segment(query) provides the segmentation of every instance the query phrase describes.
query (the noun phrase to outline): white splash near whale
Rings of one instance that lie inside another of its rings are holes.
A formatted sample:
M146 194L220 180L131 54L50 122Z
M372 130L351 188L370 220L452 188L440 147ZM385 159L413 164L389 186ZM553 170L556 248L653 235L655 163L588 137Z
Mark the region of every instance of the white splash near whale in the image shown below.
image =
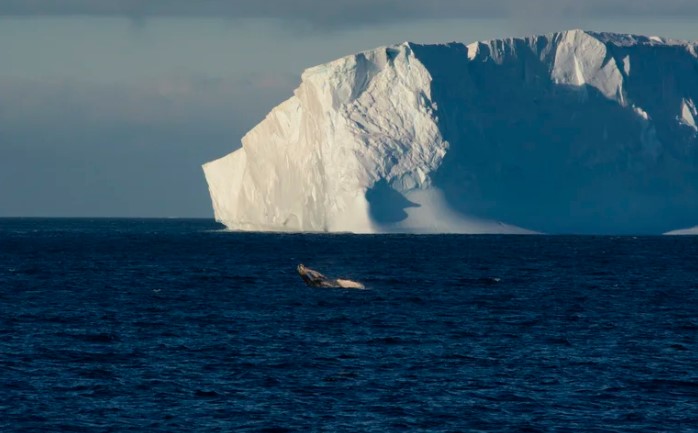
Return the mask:
M561 233L660 233L697 224L698 215L698 43L658 38L574 30L546 35L463 44L427 45L405 43L356 54L306 70L293 96L272 110L267 117L243 137L241 149L204 165L216 219L231 229L263 231L529 233L538 231Z

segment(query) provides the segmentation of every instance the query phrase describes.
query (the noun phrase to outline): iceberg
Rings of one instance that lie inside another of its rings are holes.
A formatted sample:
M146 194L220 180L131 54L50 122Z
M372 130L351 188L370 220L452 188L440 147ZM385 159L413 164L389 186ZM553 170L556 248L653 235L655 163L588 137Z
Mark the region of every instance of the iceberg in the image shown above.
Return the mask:
M698 226L694 226L694 227L683 229L678 229L674 230L664 233L666 235L683 235L694 236L698 236Z
M698 43L642 36L572 30L545 35L478 42L425 45L407 42L351 55L304 71L298 88L242 138L242 148L203 166L216 220L234 230L381 233L663 233L698 223Z

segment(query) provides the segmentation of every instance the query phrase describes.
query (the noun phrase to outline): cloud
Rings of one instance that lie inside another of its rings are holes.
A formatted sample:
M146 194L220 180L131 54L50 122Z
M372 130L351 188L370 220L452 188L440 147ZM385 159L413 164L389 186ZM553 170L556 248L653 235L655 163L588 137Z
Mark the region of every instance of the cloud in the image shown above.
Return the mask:
M172 130L199 128L222 127L227 128L233 118L239 126L251 127L257 122L276 104L291 95L293 89L297 84L297 78L280 74L265 73L236 79L166 77L129 84L100 84L68 79L34 80L15 78L0 78L0 123L5 131L9 128L65 128L66 125L80 124L83 131L100 131L104 128L145 126L156 129L160 128Z
M615 16L698 16L698 3L694 0L532 0L335 0L196 0L3 0L0 4L0 16L71 15L125 16L137 19L162 16L183 17L269 18L308 23L315 27L339 27L424 18L470 18L487 17L514 18L528 15L530 10L554 16L574 15L584 17Z
M0 183L0 216L186 216L211 217L212 211L201 167L202 163L222 156L239 147L241 136L262 119L272 107L290 95L297 78L262 74L239 79L165 78L131 84L97 84L71 80L30 80L15 78L0 78Z

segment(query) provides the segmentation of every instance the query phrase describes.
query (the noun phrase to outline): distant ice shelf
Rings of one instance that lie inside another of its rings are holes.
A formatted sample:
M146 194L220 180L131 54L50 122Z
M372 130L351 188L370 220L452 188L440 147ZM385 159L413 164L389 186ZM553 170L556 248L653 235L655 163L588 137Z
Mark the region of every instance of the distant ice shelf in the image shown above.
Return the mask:
M406 42L348 56L306 70L293 96L276 107L242 138L242 148L203 166L217 220L234 230L275 231L461 233L661 233L698 223L698 54L697 43L651 37L572 30L553 34L461 44L424 45Z
M698 226L695 226L695 227L683 229L673 230L665 233L665 235L698 235Z

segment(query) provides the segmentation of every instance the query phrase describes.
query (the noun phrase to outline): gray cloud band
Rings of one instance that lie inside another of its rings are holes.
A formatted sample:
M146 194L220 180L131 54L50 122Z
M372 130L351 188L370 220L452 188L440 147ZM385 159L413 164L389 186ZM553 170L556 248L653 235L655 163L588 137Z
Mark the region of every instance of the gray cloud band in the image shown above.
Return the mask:
M164 16L184 17L261 18L271 18L309 22L321 26L328 25L339 26L424 18L476 18L489 17L514 18L530 14L531 10L553 16L570 15L594 17L603 16L698 16L698 2L694 0L587 0L583 2L576 0L401 0L201 0L195 1L189 0L1 0L0 5L0 16L45 16L78 15L121 16L141 18Z

